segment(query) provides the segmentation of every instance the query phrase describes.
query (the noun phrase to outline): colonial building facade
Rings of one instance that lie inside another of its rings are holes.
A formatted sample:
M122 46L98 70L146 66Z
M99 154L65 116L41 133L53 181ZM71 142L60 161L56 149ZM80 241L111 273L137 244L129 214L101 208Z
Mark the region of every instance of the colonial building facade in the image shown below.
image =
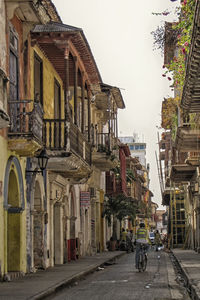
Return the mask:
M12 278L12 274L18 275L66 263L86 255L90 255L106 250L106 242L112 237L112 230L103 214L105 197L108 191L106 185L106 174L112 174L114 168L121 163L123 171L121 184L128 197L125 167L126 161L138 177L138 187L131 181L129 188L130 194L137 201L144 198L144 173L137 175L136 169L140 168L138 160L130 157L126 145L120 145L118 138L118 126L117 113L119 109L124 109L125 105L119 88L103 83L88 42L82 29L63 24L51 0L34 1L4 0L0 2L0 29L2 33L0 37L0 161L0 274L2 278L7 274Z

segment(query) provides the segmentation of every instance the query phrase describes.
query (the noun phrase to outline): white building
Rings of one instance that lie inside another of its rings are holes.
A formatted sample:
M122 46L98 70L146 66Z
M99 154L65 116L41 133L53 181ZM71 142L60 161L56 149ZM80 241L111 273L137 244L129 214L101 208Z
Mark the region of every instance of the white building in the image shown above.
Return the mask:
M146 167L146 143L142 142L140 142L137 134L133 134L133 136L119 137L120 141L123 143L128 145L131 153L131 156L134 157L138 158L142 166Z

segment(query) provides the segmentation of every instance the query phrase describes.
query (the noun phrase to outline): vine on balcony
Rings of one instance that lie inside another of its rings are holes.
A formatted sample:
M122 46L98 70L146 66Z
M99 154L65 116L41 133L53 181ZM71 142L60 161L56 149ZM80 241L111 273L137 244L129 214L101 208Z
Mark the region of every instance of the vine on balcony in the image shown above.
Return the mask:
M185 69L187 56L189 52L189 49L191 41L192 27L193 23L194 13L195 4L196 0L183 0L180 9L178 13L179 15L179 22L173 24L172 28L177 34L177 42L176 46L177 52L174 56L170 63L163 66L165 70L163 74L164 78L166 76L169 81L171 81L173 77L173 86L181 92L184 84L185 74ZM170 76L170 72L172 72L172 76Z
M189 50L191 39L192 27L196 0L182 0L180 8L176 7L176 14L180 21L172 24L172 29L169 34L166 26L160 26L154 31L152 33L154 40L154 48L159 49L164 53L164 48L167 43L170 47L175 42L176 52L170 62L169 64L163 65L164 72L163 72L162 76L167 78L170 82L170 85L180 90L181 93L184 84L185 72L185 66L187 57ZM166 16L170 13L166 11L162 13L152 13L155 15L161 15ZM171 83L172 79L174 83Z

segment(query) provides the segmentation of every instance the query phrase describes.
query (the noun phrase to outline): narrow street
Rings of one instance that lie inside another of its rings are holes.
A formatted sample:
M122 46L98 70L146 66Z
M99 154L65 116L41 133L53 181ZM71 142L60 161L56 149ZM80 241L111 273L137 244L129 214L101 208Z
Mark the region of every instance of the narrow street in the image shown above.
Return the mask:
M148 265L147 269L144 273L140 273L136 270L134 261L135 257L135 253L127 254L118 260L112 265L107 265L101 270L89 275L83 280L74 283L74 285L67 288L60 292L54 297L52 299L58 300L65 299L74 299L72 300L81 299L81 300L88 299L94 299L92 300L103 299L107 300L114 299L144 299L148 300L150 299L155 300L180 299L189 300L190 298L187 294L186 290L175 282L176 277L169 255L163 252L156 252L151 250L148 255Z
M0 300L64 300L200 300L200 0L97 1L31 0L0 0L0 205ZM143 252L146 244L151 245L146 272L139 272L135 267L135 253L126 253L130 249L134 251L134 244L139 250L140 244Z

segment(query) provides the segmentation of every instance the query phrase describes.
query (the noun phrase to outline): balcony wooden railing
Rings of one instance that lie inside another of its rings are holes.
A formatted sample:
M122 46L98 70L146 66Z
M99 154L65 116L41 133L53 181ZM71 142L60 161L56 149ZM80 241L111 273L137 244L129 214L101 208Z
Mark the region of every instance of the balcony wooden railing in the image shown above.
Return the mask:
M96 141L95 145L96 145L98 153L99 152L106 152L104 153L110 154L111 149L110 144L110 133L97 133L96 137Z
M38 102L33 104L33 108L31 111L32 105L33 100L23 100L19 101L15 100L17 101L9 101L9 109L10 121L9 136L22 136L26 137L31 136L38 139L38 140L42 141L42 137L43 117L43 111L41 106Z
M188 159L194 159L195 161L195 159L200 161L200 153L198 152L189 152L188 155Z
M60 151L65 152L69 151L79 155L82 158L90 165L91 163L91 147L84 136L76 125L71 122L68 122L64 119L44 119L44 142L46 149L53 151Z
M77 126L71 122L70 123L70 131L69 135L70 141L70 146L71 150L75 152L81 156L90 166L91 164L91 147L89 143L87 141L83 134L82 134Z
M47 149L52 151L59 150L66 150L67 140L67 133L66 120L62 119L44 119L44 144L46 148Z

